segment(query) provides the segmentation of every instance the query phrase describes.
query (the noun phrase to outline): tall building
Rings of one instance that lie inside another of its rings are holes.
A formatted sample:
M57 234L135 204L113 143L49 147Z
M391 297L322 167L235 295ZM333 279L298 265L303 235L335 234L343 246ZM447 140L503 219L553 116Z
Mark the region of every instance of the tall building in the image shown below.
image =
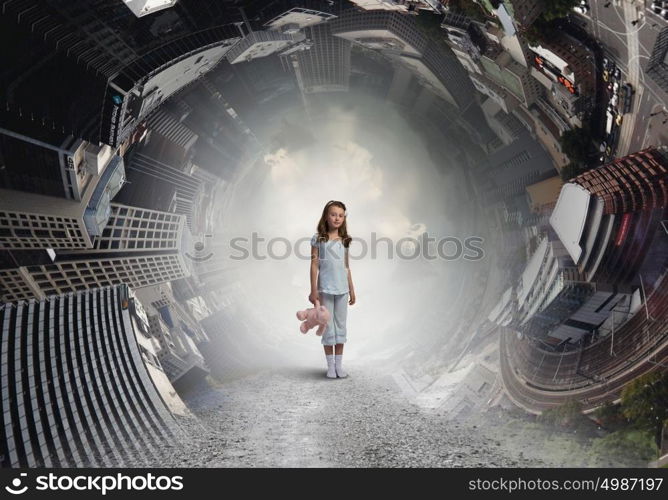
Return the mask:
M438 95L455 106L465 109L472 101L471 84L466 72L448 47L444 47L429 39L416 22L413 16L391 11L359 11L349 10L330 22L332 33L338 37L380 52L409 68L422 83L430 88Z
M142 307L151 338L155 345L155 353L170 382L178 387L203 378L208 374L208 369L196 344L209 341L208 337L196 320L174 298L168 285L149 286L135 291L136 297L141 304L134 303Z
M545 4L543 0L504 0L503 3L511 17L520 25L525 28L531 25L542 13L545 8Z
M498 85L511 93L515 98L519 100L520 104L527 108L536 101L537 98L542 95L543 91L539 82L531 76L530 70L518 62L507 52L499 52L496 54L490 53L482 55L480 61L484 75Z
M313 43L310 48L292 55L291 60L296 76L298 84L302 92L309 93L347 91L349 87L351 64L350 59L351 45L349 41L333 36L329 22L305 28L306 37Z
M543 237L528 261L520 277L516 286L506 291L497 305L490 314L489 319L496 324L510 327L549 346L576 344L583 336L591 334L606 323L614 311L618 320L631 313L632 299L631 289L589 282L580 273L561 242Z
M440 2L436 0L354 0L350 0L351 2L365 10L384 10L395 11L418 14L420 10L424 10L434 12L438 12L440 9Z
M659 149L650 148L616 160L611 163L583 173L564 185L551 218L550 223L586 280L613 284L626 283L637 283L639 269L656 234L664 231L660 222L666 218L665 210L668 205L668 157L665 148ZM655 262L656 266L663 268L666 262Z
M109 219L111 201L122 187L125 180L125 171L122 156L112 156L101 174L95 174L78 200L11 190L0 189L0 249L40 249L44 248L61 249L91 248L96 237L101 235Z
M83 250L72 249L58 253L54 262L49 264L22 266L17 269L0 270L0 301L10 301L43 297L100 287L123 284L136 288L167 282L191 275L191 260L188 256L193 247L185 216L176 214L115 204L112 204L109 222L101 236L96 239L93 248Z
M87 189L96 189L95 176L101 175L115 148L124 147L137 138L133 131L162 103L215 66L232 46L239 41L239 33L220 9L197 0L181 0L171 8L138 18L132 9L141 2L126 4L117 0L74 0L66 2L45 1L38 4L21 0L6 4L0 15L0 42L13 50L3 51L0 62L0 188L22 190L81 201Z
M657 37L644 73L649 75L661 88L664 92L668 92L668 27L664 27Z
M524 193L526 186L551 177L556 173L555 168L549 155L529 134L526 130L523 130L515 141L489 155L484 170L484 186L485 197L488 202L500 201Z
M161 367L155 356L140 347L137 337L140 333L131 311L131 298L126 286L110 287L54 296L47 299L0 304L0 395L0 453L3 467L117 467L159 464L163 444L177 439L180 431L165 402L172 397L161 389L152 371L161 372Z

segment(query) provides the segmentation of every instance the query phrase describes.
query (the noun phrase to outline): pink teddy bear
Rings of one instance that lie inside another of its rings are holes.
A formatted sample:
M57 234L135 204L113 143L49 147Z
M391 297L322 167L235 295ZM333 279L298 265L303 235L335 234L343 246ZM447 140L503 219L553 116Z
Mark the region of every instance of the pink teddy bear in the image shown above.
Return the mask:
M296 313L297 317L300 321L303 321L300 326L300 330L304 335L312 328L317 325L319 326L315 334L321 337L330 319L330 314L326 307L319 304L321 303L316 298L316 307L305 310L299 311Z

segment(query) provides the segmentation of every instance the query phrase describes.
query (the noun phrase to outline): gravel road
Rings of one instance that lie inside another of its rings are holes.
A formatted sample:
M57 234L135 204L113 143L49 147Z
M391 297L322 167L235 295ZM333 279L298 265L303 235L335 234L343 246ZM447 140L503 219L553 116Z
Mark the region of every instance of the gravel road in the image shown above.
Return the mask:
M503 448L503 444L493 438L493 429L476 428L470 424L447 421L436 410L424 409L410 403L389 376L365 365L347 364L350 375L347 379L326 379L322 366L281 368L259 372L251 376L223 383L215 388L206 387L189 395L184 399L198 420L181 420L189 435L186 444L171 447L168 458L154 466L173 467L539 467L555 465L536 458L528 459L519 452Z

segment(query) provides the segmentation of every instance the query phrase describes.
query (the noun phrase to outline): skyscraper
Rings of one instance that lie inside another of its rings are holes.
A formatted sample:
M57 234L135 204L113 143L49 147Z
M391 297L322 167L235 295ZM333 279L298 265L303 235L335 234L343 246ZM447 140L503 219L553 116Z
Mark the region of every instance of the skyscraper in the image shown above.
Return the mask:
M94 466L113 467L158 463L162 445L178 436L177 423L162 400L169 396L158 392L144 363L160 364L140 347L136 336L139 332L131 313L131 299L126 285L106 288L55 296L48 299L0 305L0 425L2 429L0 443L3 467L75 467Z
M317 25L305 28L306 36L312 43L312 48L296 53L292 58L298 84L303 93L310 93L340 91L348 91L351 65L350 60L351 43L346 40L333 36L329 22Z
M185 216L171 213L133 207L112 203L109 223L92 248L84 250L74 249L59 253L54 263L0 270L0 300L9 301L54 295L119 284L126 284L134 288L157 284L185 277L191 275L191 262L187 256L193 247Z
M660 222L665 218L665 211L668 204L668 164L666 147L659 149L651 148L615 160L611 163L583 173L564 185L551 218L550 223L573 259L587 280L614 284L638 281L637 273L646 256L648 248L657 232L663 232ZM656 266L661 267L666 263L656 262Z
M122 157L114 155L109 160L101 174L96 173L90 176L89 183L77 199L43 195L13 190L0 189L0 249L40 249L44 248L61 249L91 248L96 237L101 235L110 215L110 202L122 187L125 180L125 171Z

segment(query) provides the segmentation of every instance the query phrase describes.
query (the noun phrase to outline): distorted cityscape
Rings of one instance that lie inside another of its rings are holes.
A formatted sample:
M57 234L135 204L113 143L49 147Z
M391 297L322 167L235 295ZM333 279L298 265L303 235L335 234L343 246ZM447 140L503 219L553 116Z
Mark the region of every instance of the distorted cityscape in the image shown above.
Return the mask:
M3 468L82 467L668 467L668 0L7 0L0 9L0 393L0 458ZM323 248L346 248L347 304L318 287L314 277L327 278ZM343 226L332 230L330 206L342 212ZM317 319L321 303L335 319Z

